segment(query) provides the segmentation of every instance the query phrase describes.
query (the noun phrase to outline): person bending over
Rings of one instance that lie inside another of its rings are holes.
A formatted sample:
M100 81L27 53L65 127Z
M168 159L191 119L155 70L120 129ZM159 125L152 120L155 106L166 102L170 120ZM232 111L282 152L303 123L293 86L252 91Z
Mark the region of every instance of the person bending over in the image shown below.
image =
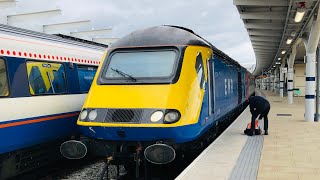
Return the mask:
M252 115L251 120L251 129L249 133L247 134L250 136L254 135L255 126L253 125L252 127L252 124L255 124L255 121L259 115L259 117L260 121L263 117L264 119L264 135L268 135L268 115L270 108L270 103L264 98L260 96L253 96L249 98L248 103L249 101L250 111Z

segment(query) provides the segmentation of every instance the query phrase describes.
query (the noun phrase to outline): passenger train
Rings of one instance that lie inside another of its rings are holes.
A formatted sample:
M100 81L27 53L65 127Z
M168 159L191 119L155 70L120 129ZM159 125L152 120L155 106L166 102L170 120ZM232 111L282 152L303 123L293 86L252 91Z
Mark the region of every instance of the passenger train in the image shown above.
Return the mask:
M55 158L54 153L60 155L59 146L62 142L79 133L76 123L78 116L104 51L106 50L107 46L100 44L78 39L74 38L72 39L55 35L50 35L4 25L0 25L0 138L0 179L4 179L40 166Z
M217 127L225 122L227 117L244 105L247 98L254 94L254 78L245 68L241 67L238 63L191 30L182 27L172 26L157 26L133 32L111 45L103 58L103 62L99 67L77 122L83 137L78 141L73 140L63 143L60 148L63 155L69 158L81 158L87 153L104 156L126 155L136 161L145 160L155 164L168 164L177 157L192 151L199 144L215 135Z

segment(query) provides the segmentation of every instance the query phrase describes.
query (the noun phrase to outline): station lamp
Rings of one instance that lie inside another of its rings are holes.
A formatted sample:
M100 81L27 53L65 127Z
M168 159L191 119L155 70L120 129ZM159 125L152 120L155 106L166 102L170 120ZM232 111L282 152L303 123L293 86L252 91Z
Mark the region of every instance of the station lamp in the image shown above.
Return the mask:
M299 2L298 4L299 8L298 6L294 20L296 22L300 22L304 16L304 15L306 11L305 4L305 2Z
M277 64L278 64L278 65L282 63L278 62L274 63Z
M288 38L286 42L286 44L291 44L291 43L293 39L289 38Z
M284 49L281 53L281 54L285 54L286 52Z
M281 60L280 56L278 59L279 60Z

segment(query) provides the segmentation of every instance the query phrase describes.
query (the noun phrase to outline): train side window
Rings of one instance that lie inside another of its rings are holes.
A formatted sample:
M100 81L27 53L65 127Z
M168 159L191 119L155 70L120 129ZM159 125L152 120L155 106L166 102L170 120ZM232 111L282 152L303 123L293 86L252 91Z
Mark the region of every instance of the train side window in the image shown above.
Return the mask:
M226 94L231 94L231 82L229 78L228 80L228 93Z
M228 94L227 89L228 88L227 85L227 79L225 79L225 96Z
M209 93L208 98L209 106L208 110L209 110L208 114L209 116L213 114L214 112L215 97L215 93L214 88L215 87L214 82L215 84L214 77L214 63L213 59L209 59L207 62L208 76L208 88L209 86L208 95Z
M39 69L40 68L36 66L32 66L30 70L30 72L28 72L29 77L29 81L31 94L35 95L42 94L46 92L46 87L43 78Z
M63 64L58 63L36 62L32 61L28 61L27 64L27 68L29 83L30 93L33 95L55 94L67 93L66 92L66 85L65 70Z
M95 75L96 71L97 71L97 67L87 66L78 66L77 70L78 70L79 83L80 87L80 92L88 92L89 90Z
M8 80L7 75L7 70L5 62L3 59L0 59L0 97L4 97L9 96Z
M203 61L201 53L198 53L197 57L196 58L196 62L195 67L197 74L197 78L200 84L199 83L200 87L200 88L204 89L205 88L204 85L205 80L204 79L204 72Z
M231 94L233 94L233 80L231 78L230 82L231 80Z

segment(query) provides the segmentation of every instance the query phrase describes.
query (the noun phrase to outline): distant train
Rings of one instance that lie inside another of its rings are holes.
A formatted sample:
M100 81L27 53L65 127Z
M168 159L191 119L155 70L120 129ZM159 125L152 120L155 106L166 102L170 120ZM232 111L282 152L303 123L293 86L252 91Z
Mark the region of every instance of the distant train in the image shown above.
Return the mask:
M87 153L104 156L128 156L137 161L145 159L154 164L167 164L174 160L176 156L180 156L191 151L207 140L214 137L218 126L223 123L233 113L245 104L245 100L254 93L254 80L252 75L235 61L189 29L173 26L158 26L136 31L112 44L104 58L104 62L99 67L77 123L83 136L80 141L67 141L61 145L61 153L68 158L81 158Z
M57 144L79 133L78 129L76 126L76 121L92 81L101 58L106 47L101 44L82 41L73 37L73 40L54 35L49 35L4 25L0 25L0 141L0 179L4 179L43 165L55 158L54 154L60 154Z

